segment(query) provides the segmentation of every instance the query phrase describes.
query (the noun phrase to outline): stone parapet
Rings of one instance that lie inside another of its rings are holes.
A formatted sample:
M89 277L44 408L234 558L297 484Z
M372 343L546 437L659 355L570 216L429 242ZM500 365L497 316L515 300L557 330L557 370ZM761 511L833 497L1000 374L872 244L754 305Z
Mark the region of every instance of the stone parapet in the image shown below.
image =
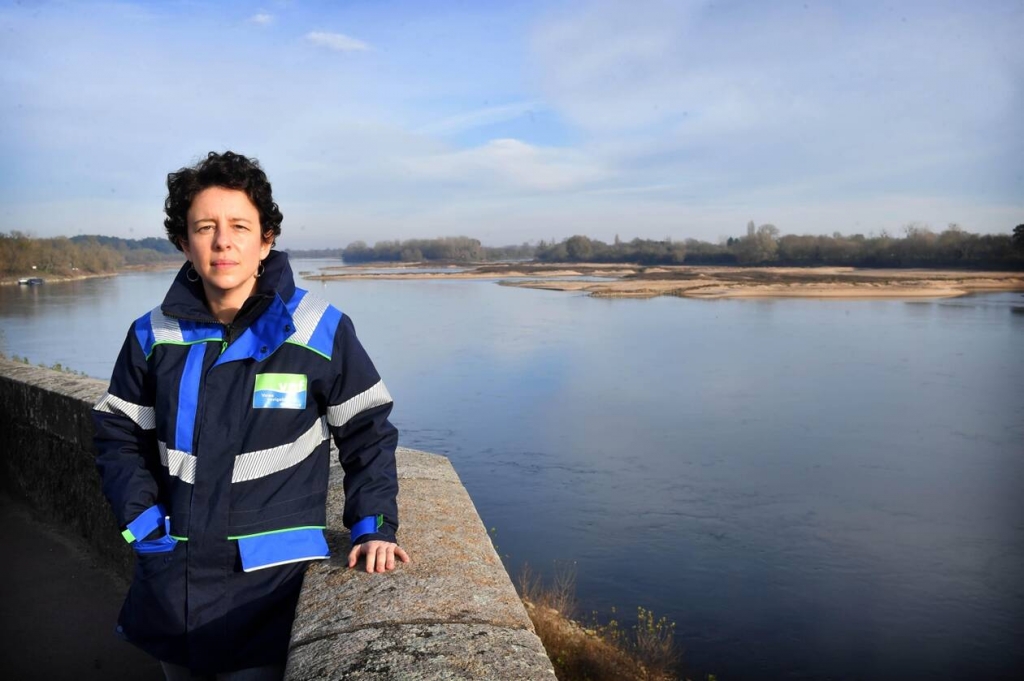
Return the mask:
M93 431L90 409L105 393L106 383L100 380L28 365L0 357L0 484L9 492L28 501L39 513L50 521L85 539L91 550L106 564L126 579L131 578L134 562L134 554L121 537L114 518L102 493L92 445Z
M332 467L327 515L333 522L327 532L333 558L310 565L295 615L287 679L554 679L553 669L471 500L449 461L441 456L402 448L398 449L400 540L413 560L384 575L346 568L349 534L339 521L344 500L340 467ZM132 552L122 540L99 486L92 448L91 406L104 394L106 382L0 359L0 485L30 502L39 512L82 536L99 558L128 578L134 565Z
M308 569L293 628L287 678L302 681L318 679L554 679L554 671L469 496L447 458L441 456L402 448L398 449L400 544L411 554L411 561L384 575L347 569L348 530L327 532L333 557ZM340 475L332 474L328 503L328 518L340 518L344 499Z

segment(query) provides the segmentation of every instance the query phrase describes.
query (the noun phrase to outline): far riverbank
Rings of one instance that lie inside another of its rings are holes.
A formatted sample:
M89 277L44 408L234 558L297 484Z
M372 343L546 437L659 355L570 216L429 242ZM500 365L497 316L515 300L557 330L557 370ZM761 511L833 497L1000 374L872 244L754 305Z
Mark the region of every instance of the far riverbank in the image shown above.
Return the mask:
M656 266L509 263L425 268L421 265L377 263L371 266L352 266L323 268L320 274L307 274L305 278L324 281L352 279L412 280L417 279L499 279L502 286L576 292L596 297L621 298L647 298L670 296L710 299L772 297L831 298L931 298L954 297L977 292L1024 291L1024 273L1016 272L908 269L904 270L839 267L796 268L780 267Z
M15 276L0 278L0 286L14 285L18 285L20 279L29 278L36 278L40 279L45 283L57 283L97 278L116 276L117 272L105 272L101 273L87 273L71 275L55 275L45 274L41 276L35 274L22 276Z
M4 277L0 277L0 285L18 285L20 279L29 278L37 278L42 279L44 283L58 283L98 278L113 277L121 274L135 272L154 271L168 269L176 269L181 266L181 262L170 261L126 266L114 271L104 272L78 272L74 274L26 273Z

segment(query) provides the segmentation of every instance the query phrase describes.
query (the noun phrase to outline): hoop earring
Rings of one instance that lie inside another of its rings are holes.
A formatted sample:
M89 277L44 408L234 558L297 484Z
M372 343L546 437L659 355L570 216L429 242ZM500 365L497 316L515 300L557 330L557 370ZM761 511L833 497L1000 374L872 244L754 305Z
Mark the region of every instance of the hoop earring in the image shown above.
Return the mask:
M261 260L260 262L257 271L255 275L255 278L259 278L263 275L265 271L265 267L263 262Z
M186 279L190 282L194 283L199 282L201 278L196 271L193 266L191 262L189 264L189 268L186 272Z

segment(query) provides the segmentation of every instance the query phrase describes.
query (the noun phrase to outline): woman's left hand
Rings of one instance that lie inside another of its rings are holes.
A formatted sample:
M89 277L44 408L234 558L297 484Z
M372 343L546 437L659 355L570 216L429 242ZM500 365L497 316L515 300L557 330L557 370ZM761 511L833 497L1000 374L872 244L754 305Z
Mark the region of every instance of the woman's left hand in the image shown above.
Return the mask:
M411 562L408 553L395 543L377 540L372 540L353 547L349 554L348 561L348 568L355 567L360 555L366 555L366 572L384 572L394 569L396 557L406 563Z

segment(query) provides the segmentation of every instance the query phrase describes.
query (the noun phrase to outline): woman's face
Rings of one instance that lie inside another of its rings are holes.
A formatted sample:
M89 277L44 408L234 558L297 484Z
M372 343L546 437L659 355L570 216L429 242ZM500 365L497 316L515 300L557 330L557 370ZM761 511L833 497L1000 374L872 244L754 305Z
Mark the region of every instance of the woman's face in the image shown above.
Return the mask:
M268 255L272 244L262 234L258 210L243 191L211 186L195 196L187 213L187 240L181 243L182 249L201 279L210 305L239 307L255 288L255 277L260 261Z

